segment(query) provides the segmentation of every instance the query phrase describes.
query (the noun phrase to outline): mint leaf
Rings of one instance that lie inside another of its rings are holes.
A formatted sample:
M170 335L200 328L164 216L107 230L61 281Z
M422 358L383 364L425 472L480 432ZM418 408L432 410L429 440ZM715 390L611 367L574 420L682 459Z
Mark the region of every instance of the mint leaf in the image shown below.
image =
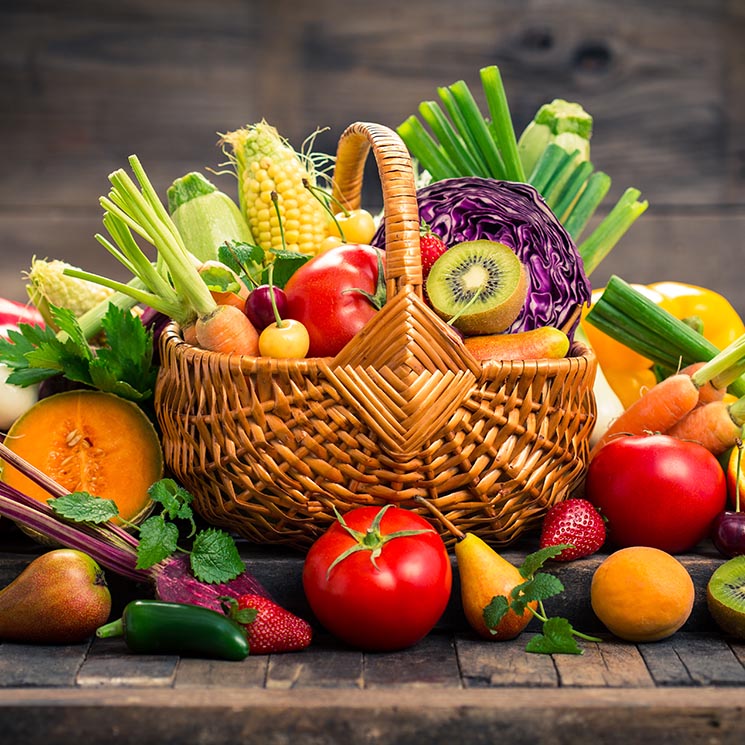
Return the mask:
M173 479L165 478L154 483L148 490L148 494L152 500L162 505L170 519L180 519L191 520L193 525L193 512L190 505L193 500L193 496Z
M162 561L176 551L179 534L177 526L171 523L167 523L161 515L156 515L145 520L140 527L139 542L136 567L140 569L146 569Z
M265 259L265 253L261 247L235 240L223 244L218 247L218 260L237 273L242 280L246 281L249 287L260 282L262 269Z
M112 500L93 496L87 492L75 492L70 494L48 500L48 504L54 512L62 517L75 522L88 522L97 524L104 523L120 514L116 503Z
M221 530L210 528L199 533L195 538L190 556L191 569L198 580L209 583L221 583L230 581L245 571L245 566L241 558L235 543L229 534Z
M543 573L539 573L532 578L514 588L511 593L511 601L510 606L517 615L524 613L527 606L530 602L541 601L561 593L564 589L562 582L555 576Z
M497 627L500 622L509 610L510 606L508 599L504 596L495 596L483 610L483 618L486 625L489 629L493 629Z
M551 617L543 624L542 633L537 635L530 640L526 646L526 652L549 654L583 654L583 650L579 647L574 638L574 631L571 625L566 619L559 617Z
M568 544L562 544L554 546L549 546L527 555L519 568L521 576L527 579L533 576L543 565L546 561L556 556L571 545Z

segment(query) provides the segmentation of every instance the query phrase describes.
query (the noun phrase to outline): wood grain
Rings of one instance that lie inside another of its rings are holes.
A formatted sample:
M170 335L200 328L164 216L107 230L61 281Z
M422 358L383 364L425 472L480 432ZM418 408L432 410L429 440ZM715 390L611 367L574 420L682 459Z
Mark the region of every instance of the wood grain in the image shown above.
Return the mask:
M659 279L695 280L726 293L745 312L735 273L725 270L742 258L745 191L745 147L743 143L745 60L742 43L745 21L742 4L728 0L668 0L664 2L573 0L551 5L539 0L463 0L455 13L449 0L382 1L356 4L353 13L339 0L300 4L292 0L216 0L208 4L155 0L125 0L115 5L76 0L60 4L39 0L31 3L3 3L0 12L0 144L0 244L4 261L0 276L0 294L18 299L24 298L20 275L33 255L57 257L122 278L122 271L91 237L100 227L99 196L108 190L107 174L137 152L160 193L185 171L217 168L224 158L217 145L218 133L266 117L298 147L315 128L329 127L317 138L317 147L331 153L344 126L355 120L372 120L394 127L442 86L463 78L484 106L477 70L487 64L499 64L518 133L543 102L558 96L582 102L595 118L592 161L614 179L607 207L626 186L637 186L652 207L593 279L598 287L613 270L632 281ZM365 197L373 207L380 198L372 173L365 185ZM229 176L216 179L231 195L236 185Z

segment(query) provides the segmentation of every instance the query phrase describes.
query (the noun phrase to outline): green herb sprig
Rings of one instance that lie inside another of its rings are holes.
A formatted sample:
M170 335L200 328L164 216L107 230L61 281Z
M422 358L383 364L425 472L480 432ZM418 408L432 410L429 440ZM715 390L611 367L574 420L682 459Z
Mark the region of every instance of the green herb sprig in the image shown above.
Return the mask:
M542 633L536 635L526 644L526 651L544 654L583 654L582 648L577 644L575 637L594 642L601 642L600 638L588 635L575 630L567 619L559 617L548 617L542 601L564 592L563 583L555 576L539 571L547 560L553 558L570 546L565 544L543 548L526 556L518 570L525 581L513 588L509 596L495 596L482 612L486 626L493 630L510 610L519 616L525 613L526 608L542 622ZM537 610L529 604L537 602Z
M8 339L0 339L0 360L12 370L7 382L21 386L32 385L59 374L72 381L137 402L149 400L153 394L158 367L153 364L153 335L131 311L110 304L101 322L105 338L101 346L95 347L88 342L74 314L68 309L51 306L51 313L58 330L23 323L8 332Z
M150 516L138 526L121 519L117 505L112 500L93 496L84 490L48 500L49 507L59 516L73 522L100 524L116 518L139 533L136 568L142 570L153 567L178 551L189 555L191 570L196 578L207 583L229 582L244 571L245 567L234 541L229 534L221 530L210 528L198 531L191 505L193 498L191 494L172 479L165 478L155 482L147 492L152 500L162 508L158 513ZM185 521L189 528L186 539L193 539L190 550L179 546L181 532L176 521Z

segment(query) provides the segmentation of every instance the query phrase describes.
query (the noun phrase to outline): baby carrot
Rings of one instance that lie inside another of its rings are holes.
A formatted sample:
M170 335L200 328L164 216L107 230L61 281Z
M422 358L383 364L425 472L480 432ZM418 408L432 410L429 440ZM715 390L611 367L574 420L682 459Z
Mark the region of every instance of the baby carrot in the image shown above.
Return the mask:
M682 418L668 430L666 434L684 440L697 442L717 456L734 446L741 435L742 427L745 422L745 401L740 399L729 405L723 401L715 401L696 407Z
M591 459L611 439L622 434L640 435L649 432L666 432L697 405L700 391L689 375L679 373L660 381L624 411L610 426L593 447L590 454Z
M210 312L197 318L195 328L198 345L203 349L216 352L257 356L259 352L259 333L241 309L233 305L218 305Z
M721 401L726 391L726 387L717 387L712 379L698 385L699 395L699 404L705 404L716 401ZM706 363L702 362L696 362L685 367L680 372L693 377ZM694 377L694 383L696 382Z

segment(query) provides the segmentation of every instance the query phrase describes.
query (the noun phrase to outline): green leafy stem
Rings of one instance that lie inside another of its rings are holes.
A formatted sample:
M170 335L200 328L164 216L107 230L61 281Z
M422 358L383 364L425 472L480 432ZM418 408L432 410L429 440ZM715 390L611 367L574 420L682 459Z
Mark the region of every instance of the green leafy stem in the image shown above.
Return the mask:
M564 592L564 585L556 576L539 571L546 561L556 556L571 545L561 544L556 546L550 546L528 555L518 569L525 581L513 588L508 596L503 595L495 596L483 611L483 618L488 628L495 629L506 614L511 610L518 616L523 616L527 608L542 624L542 633L533 636L526 646L526 651L544 654L582 654L583 650L576 642L575 637L592 642L601 642L600 638L588 635L574 629L567 619L559 617L549 617L546 612L543 601Z
M165 560L177 552L188 553L191 569L197 579L209 583L229 582L243 572L245 568L233 538L224 531L212 528L197 531L191 504L193 496L173 480L166 478L154 483L147 492L154 503L161 505L162 509L137 525L123 519L115 502L109 499L93 496L85 491L75 492L49 500L48 504L57 515L71 522L101 524L116 519L139 534L136 569L146 570ZM185 521L190 528L186 539L193 539L190 550L179 546L180 532L177 520Z

